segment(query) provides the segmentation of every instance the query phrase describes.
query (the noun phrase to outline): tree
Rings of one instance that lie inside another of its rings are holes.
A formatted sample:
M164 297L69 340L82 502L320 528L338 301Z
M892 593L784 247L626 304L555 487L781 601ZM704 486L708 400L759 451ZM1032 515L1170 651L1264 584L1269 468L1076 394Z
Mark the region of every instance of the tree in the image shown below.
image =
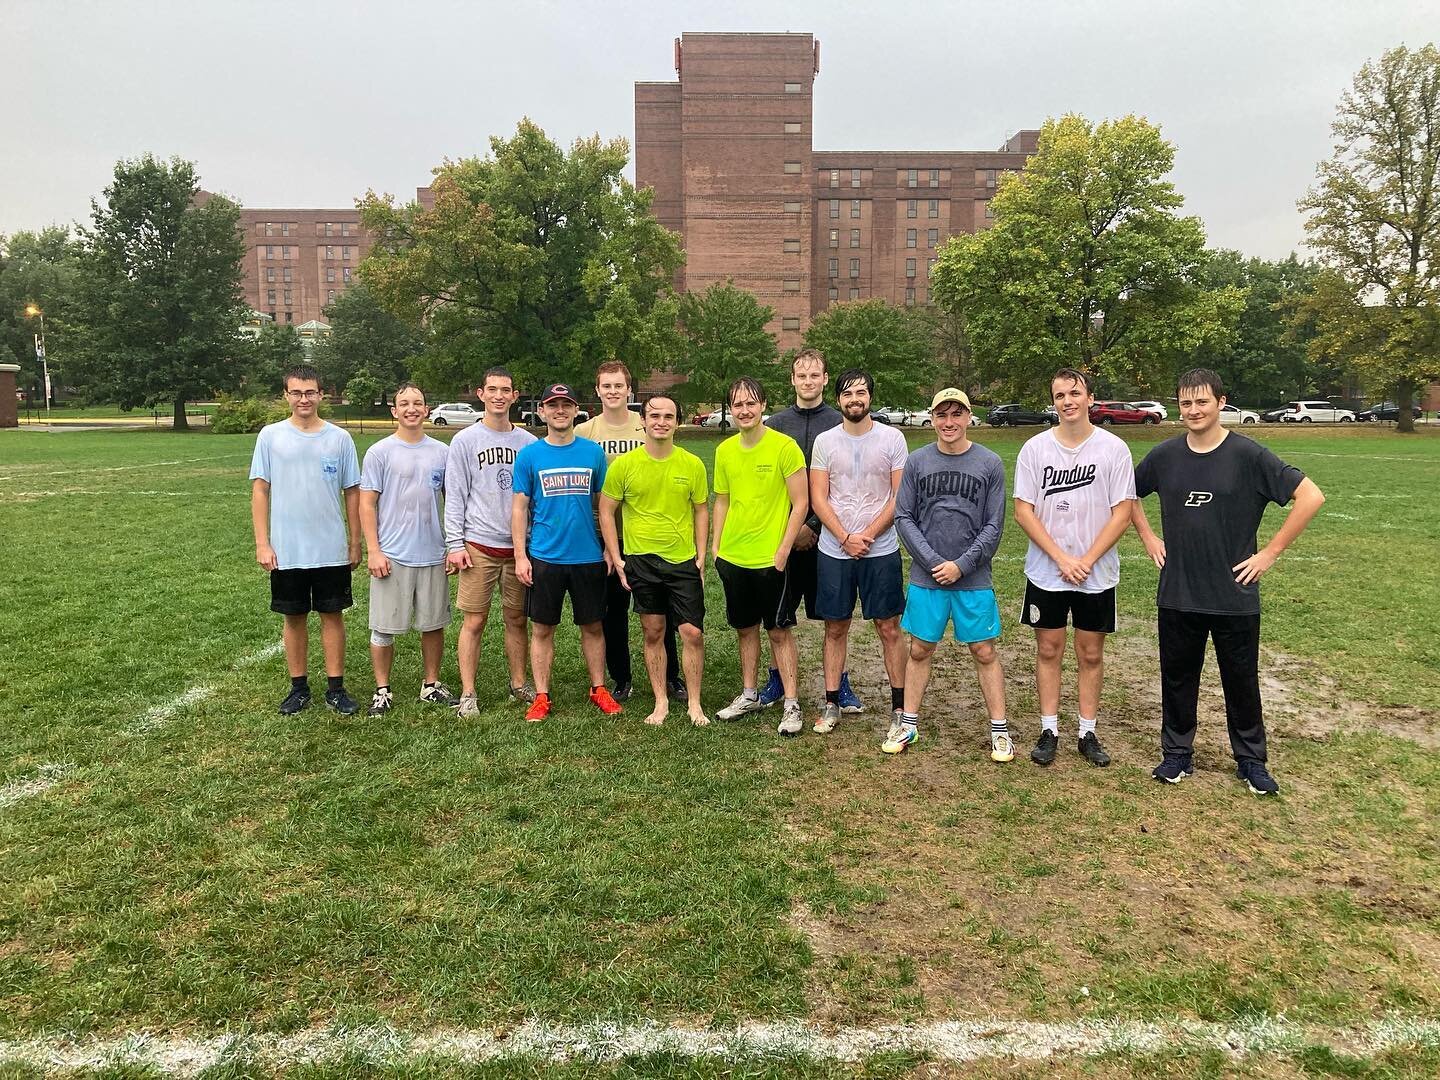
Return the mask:
M426 349L426 336L423 330L397 317L380 303L373 291L361 282L340 293L324 310L332 329L330 335L317 344L313 359L325 385L343 393L353 375L362 370L381 383L383 395L411 376L411 365Z
M33 399L43 395L42 366L35 356L34 341L39 328L38 319L26 315L27 306L34 305L44 313L46 341L52 378L55 382L70 359L71 323L75 305L79 250L66 227L52 225L38 232L20 231L8 237L0 236L0 362L18 362L22 369L16 383L31 390Z
M126 407L172 404L175 430L187 429L185 403L237 385L244 368L246 346L238 332L248 311L241 288L245 244L240 231L238 206L222 196L201 196L193 164L176 158L164 163L150 155L116 164L113 183L103 191L104 205L92 200L92 226L81 230L80 321L83 333L75 369L92 394Z
M363 222L377 240L361 271L362 278L391 312L415 325L428 321L454 376L473 383L488 365L504 363L523 384L567 379L585 384L600 360L618 356L638 377L673 357L675 309L671 282L683 259L678 239L650 215L651 191L638 190L620 175L628 160L628 143L595 137L575 141L567 155L530 121L523 120L512 139L491 138L491 156L444 163L435 173L433 210L414 205L396 209L389 198L369 193L360 204Z
M806 346L818 349L824 354L829 372L834 376L852 367L868 371L875 381L877 395L901 405L911 405L928 399L942 370L936 361L932 333L917 312L891 305L881 298L833 304L813 320L804 337Z
M1178 362L1202 346L1227 341L1245 297L1237 288L1206 289L1199 278L1206 251L1200 220L1177 214L1184 201L1167 178L1175 151L1147 121L1131 116L1094 125L1072 114L1044 124L1036 151L1022 172L1004 176L990 204L994 227L975 234L954 236L941 251L932 276L932 295L944 310L961 314L975 351L980 378L1001 383L1009 393L1032 396L1057 366L1078 366L1105 381L1155 387L1168 385Z
M727 390L736 377L748 375L759 378L772 398L777 392L777 342L765 325L774 318L774 310L760 303L753 294L728 282L711 284L702 294L686 293L679 300L678 313L682 336L682 353L691 396L698 401L720 402L723 417L728 405Z
M293 325L265 324L250 343L248 364L243 379L243 387L247 396L273 396L283 392L282 379L286 371L304 362L306 358L303 342Z
M1418 389L1440 374L1440 136L1440 50L1430 43L1414 52L1402 46L1363 66L1341 99L1332 129L1336 142L1332 156L1317 167L1318 182L1297 205L1309 214L1305 228L1327 271L1317 285L1312 301L1296 312L1297 324L1314 326L1311 356L1344 360L1371 387L1393 388L1399 408L1398 430L1413 431L1411 404Z

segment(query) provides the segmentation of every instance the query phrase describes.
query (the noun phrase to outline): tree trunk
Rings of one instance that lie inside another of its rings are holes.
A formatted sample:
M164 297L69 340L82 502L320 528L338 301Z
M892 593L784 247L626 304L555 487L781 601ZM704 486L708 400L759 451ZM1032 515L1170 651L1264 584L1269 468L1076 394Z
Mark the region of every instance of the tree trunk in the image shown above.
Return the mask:
M174 402L173 413L173 430L178 431L187 431L189 426L186 414L186 399L182 397L177 397Z
M1397 412L1397 432L1406 433L1414 433L1414 419L1412 411L1412 404L1414 397L1414 385L1408 382L1403 382L1397 388L1396 398Z

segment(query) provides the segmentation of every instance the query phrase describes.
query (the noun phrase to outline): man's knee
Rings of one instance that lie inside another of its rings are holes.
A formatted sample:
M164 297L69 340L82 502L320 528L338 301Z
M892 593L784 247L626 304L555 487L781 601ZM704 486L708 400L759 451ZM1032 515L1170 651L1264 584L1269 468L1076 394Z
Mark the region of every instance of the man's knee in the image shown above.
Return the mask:
M370 643L374 646L383 648L392 646L394 642L394 635L385 633L372 629L370 633Z
M1045 634L1037 635L1037 656L1042 662L1053 663L1059 661L1063 655L1065 644L1065 635L1061 634Z
M504 607L501 611L506 628L524 630L527 619L523 608L512 608Z
M1099 666L1103 663L1104 645L1103 637L1096 640L1083 640L1077 636L1074 645L1074 649L1078 664L1083 667L1094 667Z
M483 634L488 618L488 612L482 611L467 611L463 613L462 632L468 635L477 636Z
M848 635L851 620L826 620L824 626L824 632L827 639L834 641L844 640Z
M874 625L878 636L885 645L892 645L900 641L899 617L883 619L875 620Z
M912 635L909 654L911 661L924 662L932 657L939 643L928 642Z
M988 640L980 642L970 643L968 647L971 654L977 664L984 666L988 666L998 661L998 654L992 641Z
M687 647L695 647L703 643L703 630L691 623L681 623L678 628L678 634L682 643Z

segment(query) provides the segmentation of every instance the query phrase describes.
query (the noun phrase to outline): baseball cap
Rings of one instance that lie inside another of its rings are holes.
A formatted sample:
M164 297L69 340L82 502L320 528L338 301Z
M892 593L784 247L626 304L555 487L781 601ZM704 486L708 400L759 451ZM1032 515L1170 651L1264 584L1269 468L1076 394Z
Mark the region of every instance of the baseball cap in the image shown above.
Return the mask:
M544 392L540 399L542 404L555 400L564 399L578 405L578 398L567 384L557 383L549 386Z
M930 407L932 411L942 403L951 402L959 403L968 411L973 411L968 397L963 391L953 387L947 387L937 392L934 396Z

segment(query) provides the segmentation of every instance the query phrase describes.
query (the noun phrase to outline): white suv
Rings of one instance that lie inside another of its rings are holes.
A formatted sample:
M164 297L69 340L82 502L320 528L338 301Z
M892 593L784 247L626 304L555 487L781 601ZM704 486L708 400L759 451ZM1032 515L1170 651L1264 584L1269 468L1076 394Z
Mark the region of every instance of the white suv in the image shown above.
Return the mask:
M482 419L483 414L466 403L446 403L436 406L431 412L429 418L432 424L438 427L453 426L469 426Z
M1128 403L1130 408L1144 411L1152 413L1158 417L1161 421L1165 421L1169 419L1167 407L1163 403L1156 401L1135 401Z
M1259 422L1259 414L1248 410L1243 410L1227 403L1221 406L1220 423L1225 426L1255 424Z
M1315 399L1287 402L1287 411L1281 415L1282 422L1296 423L1307 422L1354 422L1356 418L1353 411L1335 405L1327 401Z

